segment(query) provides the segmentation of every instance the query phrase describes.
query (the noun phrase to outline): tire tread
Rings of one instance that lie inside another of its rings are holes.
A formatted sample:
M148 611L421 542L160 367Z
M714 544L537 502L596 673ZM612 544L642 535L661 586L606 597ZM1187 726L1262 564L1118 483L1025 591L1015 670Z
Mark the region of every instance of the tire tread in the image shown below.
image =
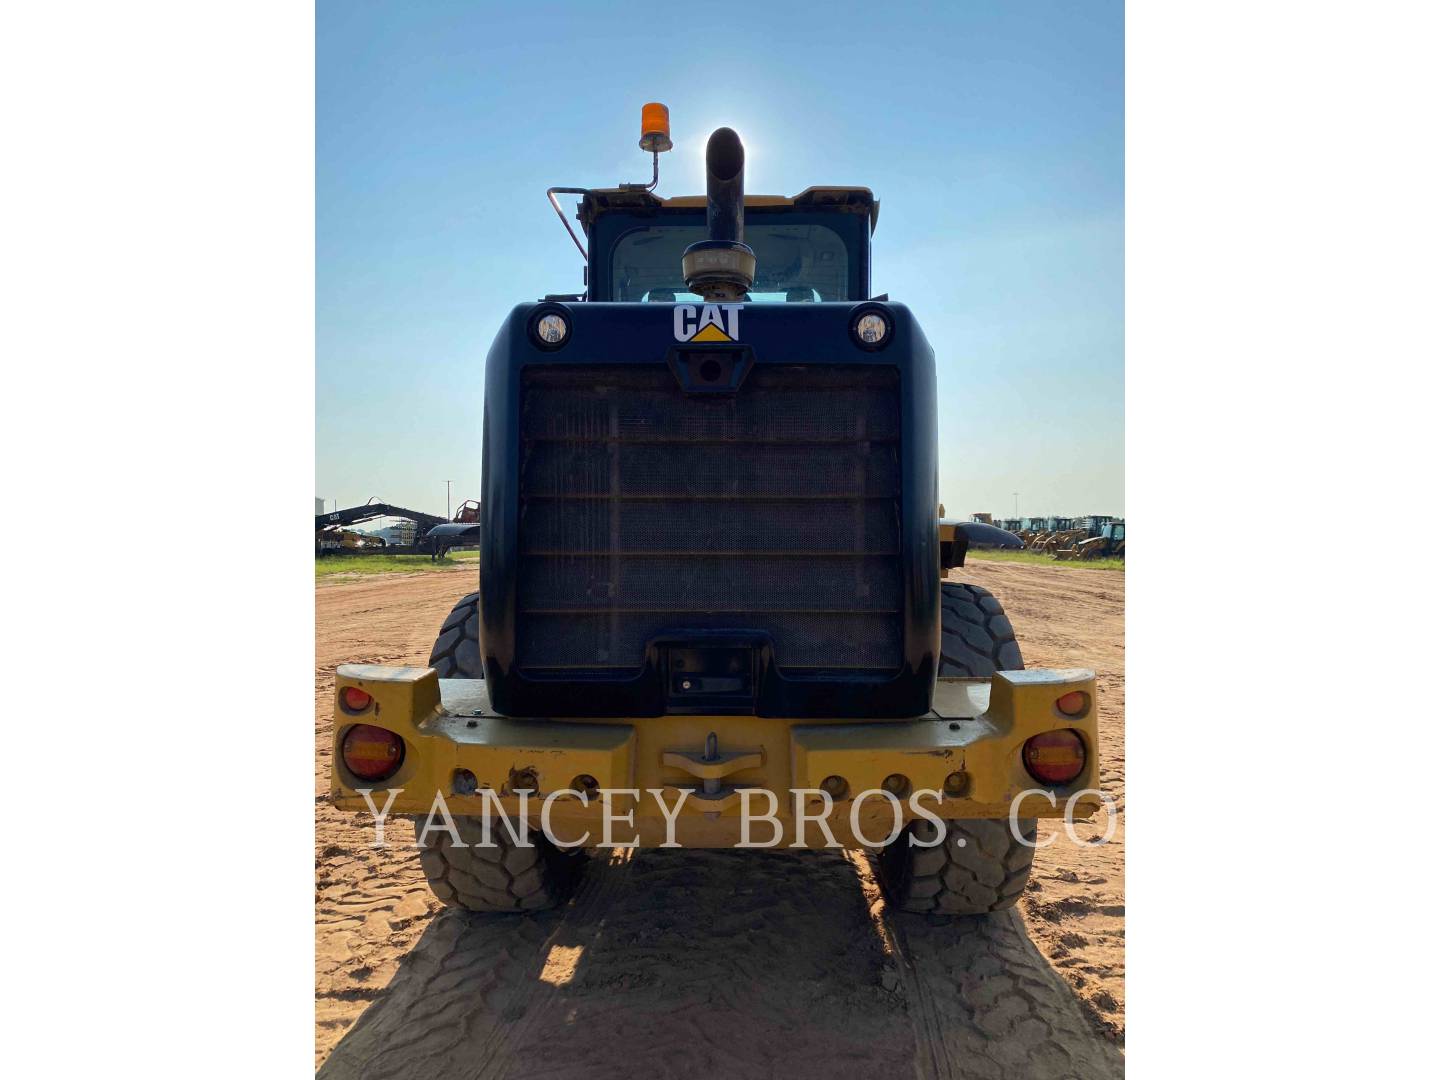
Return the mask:
M444 621L431 651L428 663L443 679L484 679L484 674L479 652L479 591L467 594L459 600Z
M433 829L424 837L425 818L415 818L416 843L421 845L420 865L433 894L446 905L486 913L542 910L560 905L568 895L581 861L572 854L559 849L532 829L529 838L534 847L524 848L512 843L503 825L495 823L492 829L492 847L455 847L447 831ZM456 830L464 844L475 845L483 836L481 820L473 817L456 817Z
M941 676L985 677L1001 670L1021 670L1024 666L1022 654L1011 623L999 601L986 589L973 584L947 581L941 583L941 652L939 672Z

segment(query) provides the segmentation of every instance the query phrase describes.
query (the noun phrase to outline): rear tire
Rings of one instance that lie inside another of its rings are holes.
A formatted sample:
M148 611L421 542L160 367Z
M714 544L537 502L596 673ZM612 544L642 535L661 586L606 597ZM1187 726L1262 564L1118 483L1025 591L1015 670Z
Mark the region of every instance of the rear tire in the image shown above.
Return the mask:
M990 592L976 585L949 581L941 583L942 603L940 676L988 677L998 670L1021 670L1024 666L1023 658L1011 624L1000 603Z
M465 596L456 604L443 624L431 651L429 665L444 679L484 679L484 673L479 651L479 591Z
M433 829L422 839L426 818L415 819L416 842L422 845L420 862L431 891L445 904L475 912L490 913L536 911L552 908L565 901L584 858L579 850L559 850L534 828L527 835L534 847L521 847L512 843L503 823L492 821L491 846L483 846L483 818L458 815L453 820L464 847L455 847L448 829Z
M981 915L1010 908L1017 902L1029 879L1035 848L1036 819L1018 820L1019 839L1012 834L1009 820L947 820L943 842L934 847L911 847L908 840L913 833L918 840L931 841L937 836L938 829L929 819L912 822L896 839L882 850L879 861L881 879L892 902L903 911L951 916Z
M953 819L946 822L944 842L932 847L910 846L909 837L932 842L938 829L929 819L912 822L879 856L880 875L888 896L902 911L948 915L978 915L1013 907L1028 881L1035 849L1012 835L1008 820ZM986 589L968 583L942 582L941 676L987 677L1000 670L1023 670L1023 658L1010 621L999 601ZM1019 819L1019 836L1033 844L1036 834L1036 819Z

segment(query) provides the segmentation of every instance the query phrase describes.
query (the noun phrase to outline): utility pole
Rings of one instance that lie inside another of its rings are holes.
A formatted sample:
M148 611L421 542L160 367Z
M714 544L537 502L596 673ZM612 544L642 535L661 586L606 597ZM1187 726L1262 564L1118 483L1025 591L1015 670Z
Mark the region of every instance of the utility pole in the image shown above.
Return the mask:
M447 520L452 516L451 509L451 480L446 480L447 494L447 509L446 516Z
M1018 509L1018 492L1011 492L1014 497L1014 516L1017 520L1019 518Z

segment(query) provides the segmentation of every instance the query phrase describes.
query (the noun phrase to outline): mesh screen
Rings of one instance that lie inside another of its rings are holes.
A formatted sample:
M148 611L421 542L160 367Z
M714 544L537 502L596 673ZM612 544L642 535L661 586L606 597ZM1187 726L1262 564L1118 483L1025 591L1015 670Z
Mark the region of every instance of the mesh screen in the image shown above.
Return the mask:
M519 668L633 672L642 666L646 643L659 635L702 628L764 631L771 636L780 669L898 669L902 655L900 611L903 593L898 557L898 380L892 368L832 365L756 367L735 396L685 395L665 365L529 368L523 381L520 547L517 618Z

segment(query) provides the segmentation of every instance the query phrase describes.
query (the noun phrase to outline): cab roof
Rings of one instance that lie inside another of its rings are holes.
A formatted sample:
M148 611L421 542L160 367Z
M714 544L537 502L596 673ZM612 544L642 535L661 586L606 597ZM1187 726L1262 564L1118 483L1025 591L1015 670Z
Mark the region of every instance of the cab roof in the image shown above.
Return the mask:
M793 197L770 195L745 195L744 204L747 209L790 208L833 210L837 212L863 214L868 216L872 235L878 222L879 202L870 189L863 187L816 187L812 186ZM588 235L594 222L604 213L641 211L662 212L669 210L690 211L706 208L706 195L679 196L662 199L647 191L635 188L589 189L582 199L578 216Z

